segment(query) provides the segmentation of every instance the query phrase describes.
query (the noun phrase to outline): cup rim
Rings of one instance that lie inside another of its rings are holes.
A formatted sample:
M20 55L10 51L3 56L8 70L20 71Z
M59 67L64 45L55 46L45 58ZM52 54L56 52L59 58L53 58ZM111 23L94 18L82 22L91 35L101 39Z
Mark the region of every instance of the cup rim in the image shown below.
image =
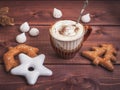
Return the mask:
M75 38L70 40L71 39L65 40L64 40L57 38L52 35L51 31L55 24L61 21L69 21L76 22L72 20L60 20L58 21L57 21L51 25L50 29L49 30L50 36L57 40L62 41L73 41L78 40L78 39L83 37L85 34L85 28L83 24L82 23L78 23L83 27L83 30L79 37Z

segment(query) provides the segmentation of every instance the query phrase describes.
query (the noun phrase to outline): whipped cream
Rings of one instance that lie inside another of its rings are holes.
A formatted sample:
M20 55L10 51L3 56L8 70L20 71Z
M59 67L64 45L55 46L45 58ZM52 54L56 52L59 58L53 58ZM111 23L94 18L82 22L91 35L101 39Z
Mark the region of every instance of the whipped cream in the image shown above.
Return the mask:
M70 41L75 40L83 36L84 34L84 29L83 24L82 26L79 22L76 26L76 22L71 20L62 20L57 22L51 27L50 32L50 33L55 39L63 41Z

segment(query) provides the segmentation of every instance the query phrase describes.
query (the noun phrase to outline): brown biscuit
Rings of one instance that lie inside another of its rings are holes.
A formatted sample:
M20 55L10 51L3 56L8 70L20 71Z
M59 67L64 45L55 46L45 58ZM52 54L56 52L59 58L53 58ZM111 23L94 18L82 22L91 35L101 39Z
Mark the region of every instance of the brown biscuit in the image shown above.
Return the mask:
M4 8L0 8L0 25L4 26L7 25L14 25L15 23L14 22L14 18L12 18L7 15L9 11L9 8L7 7L2 7Z
M83 50L82 55L88 58L93 61L94 64L96 65L100 64L101 65L107 69L111 71L113 71L114 68L112 62L110 61L116 61L116 59L115 55L117 52L115 48L114 48L112 44L101 44L100 47L92 47L91 51L84 51Z
M18 65L19 65L19 60L15 60L15 56L19 54L20 53L24 53L30 56L31 57L37 56L37 54L39 50L39 49L34 47L23 44L21 44L15 47L9 47L9 51L4 54L3 58L6 70L6 71L10 71L10 70Z

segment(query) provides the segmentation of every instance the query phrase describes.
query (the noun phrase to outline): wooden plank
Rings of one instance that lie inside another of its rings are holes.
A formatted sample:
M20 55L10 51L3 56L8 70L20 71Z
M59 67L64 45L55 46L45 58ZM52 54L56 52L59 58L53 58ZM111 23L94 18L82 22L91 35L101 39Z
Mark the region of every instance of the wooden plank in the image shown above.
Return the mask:
M120 66L115 66L115 68L114 72L110 72L100 67L96 67L91 65L47 65L46 67L50 68L53 72L53 76L47 77L39 77L38 81L37 82L34 86L30 86L26 84L26 80L22 77L18 76L14 76L9 74L5 72L2 65L0 65L0 90L25 90L56 90L54 89L61 90L76 90L80 89L85 90L119 90L120 86Z
M91 34L89 38L87 39L90 41L102 41L104 40L109 41L113 40L114 41L118 41L120 40L119 31L120 26L91 26L92 28L93 29ZM15 25L17 26L12 26L0 27L0 42L2 42L11 40L15 39L13 40L15 41L16 34L17 35L21 33L19 29L20 25ZM26 34L28 38L28 43L30 42L34 42L39 41L37 42L42 41L49 41L49 28L52 26L40 26L30 25L32 29L32 27L34 27L38 28L40 32L40 35L37 37L35 37L31 38L29 34L30 33L26 33ZM9 36L7 35L8 33L9 35Z
M78 17L80 12L81 6L82 8L83 1L73 1L69 0L65 1L60 1L56 0L58 1L2 1L0 3L0 7L8 6L10 8L10 12L9 14L10 16L15 18L15 22L16 24L20 24L24 22L25 21L27 21L32 24L41 25L50 25L54 23L56 21L63 19L76 20ZM90 0L89 2L89 6L87 8L85 13L90 13L92 18L92 21L88 24L95 25L120 25L120 13L116 10L119 10L120 9L119 5L120 1L117 1L117 4L114 0L106 1L100 1L102 0L92 1ZM54 19L52 15L53 9L53 8L57 8L62 10L63 14L63 17L60 19ZM12 3L14 2L14 4Z
M92 21L87 24L92 25L93 30L87 41L84 42L83 46L79 52L74 58L69 60L65 60L57 56L53 50L50 44L49 37L49 31L48 31L51 25L55 22L63 19L76 20L80 12L83 2L83 0L74 0L76 1L68 0L64 1L64 0L41 1L35 0L37 1L0 1L0 7L9 6L10 10L9 16L14 17L16 25L11 27L12 26L2 27L0 25L0 90L119 90L120 86L120 59L119 61L120 55L120 38L119 34L120 22L120 13L117 11L120 9L119 5L120 1L109 0L89 0L89 5L86 10L85 13L90 13L92 18ZM31 27L37 27L40 31L40 35L37 37L30 37L28 33L26 33L28 39L26 43L24 44L26 44L37 47L40 49L39 54L43 53L47 56L45 60L44 65L49 68L53 71L53 76L49 77L39 77L38 81L37 82L34 86L27 85L26 81L24 77L16 76L11 75L10 73L6 73L4 69L4 65L2 62L1 63L3 54L7 51L7 47L12 46L18 45L19 44L15 42L15 39L16 35L20 34L19 28L20 24L21 24L26 21L27 21L29 22ZM98 45L102 43L112 43L117 48L118 52L117 58L117 62L114 64L115 68L113 72L110 72L99 66L96 66L92 65L91 61L88 60L80 55L81 51L86 50L88 50L90 47ZM53 9L55 7L62 10L63 12L63 17L60 19L54 19L52 15Z
M24 44L26 44L37 47L40 49L40 54L42 53L46 55L46 59L45 64L91 64L91 62L85 58L84 58L80 55L81 51L90 49L90 47L100 45L98 44L105 43L111 43L116 47L118 51L117 55L117 59L118 59L120 58L120 53L119 48L120 50L119 40L120 42L119 29L120 27L118 26L92 26L93 30L91 34L87 40L87 41L84 42L83 46L79 52L74 58L69 60L65 60L57 56L53 50L50 43L49 38L49 32L48 30L50 26L31 26L33 27L37 27L40 31L40 35L37 37L30 37L28 33L26 33L28 39L26 43ZM0 43L4 42L6 43L3 43L3 46L0 46L0 62L2 59L3 54L7 51L7 47L11 46L15 46L19 43L16 43L15 39L16 35L20 34L21 32L19 30L19 24L18 26L8 27L1 27L0 30ZM120 61L118 60L117 60L116 64L120 64Z

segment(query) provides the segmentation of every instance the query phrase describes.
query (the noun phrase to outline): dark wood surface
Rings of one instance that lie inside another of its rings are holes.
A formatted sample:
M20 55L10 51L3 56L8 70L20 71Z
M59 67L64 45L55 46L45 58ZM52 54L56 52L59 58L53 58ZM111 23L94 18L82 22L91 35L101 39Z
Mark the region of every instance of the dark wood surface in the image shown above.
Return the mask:
M48 31L51 25L55 22L59 20L64 19L76 20L79 14L82 5L82 1L67 0L65 1L58 1L56 0L52 1L46 0L48 1L34 1L30 0L32 1L0 1L0 7L8 6L10 8L9 15L10 16L15 18L15 26L8 26L4 27L0 26L0 90L119 90L120 86L120 50L120 10L120 5L119 7L120 2L119 0L113 1L115 0L91 0L89 1L89 5L85 13L90 13L92 19L90 23L88 23L93 29L93 30L87 41L84 42L83 46L77 54L73 59L67 60L62 59L56 55L52 48L50 44L49 37L49 31ZM28 39L27 42L24 44L26 44L37 47L40 49L39 53L42 53L46 55L46 57L44 65L49 68L53 71L53 75L50 77L39 77L38 81L37 82L34 86L27 85L27 84L24 78L20 76L14 76L4 71L4 63L2 62L2 58L3 54L7 51L7 47L12 46L18 45L19 44L15 42L15 37L20 33L19 28L20 24L21 24L26 21L29 22L31 27L37 27L40 31L40 35L37 37L30 37L28 33L27 36ZM117 62L113 64L115 68L113 72L108 71L105 69L99 66L94 66L91 61L81 56L81 51L86 50L88 50L90 47L98 45L102 43L112 43L117 49L118 50L117 55ZM61 9L63 13L63 17L59 19L54 19L52 16L53 8L57 8Z

